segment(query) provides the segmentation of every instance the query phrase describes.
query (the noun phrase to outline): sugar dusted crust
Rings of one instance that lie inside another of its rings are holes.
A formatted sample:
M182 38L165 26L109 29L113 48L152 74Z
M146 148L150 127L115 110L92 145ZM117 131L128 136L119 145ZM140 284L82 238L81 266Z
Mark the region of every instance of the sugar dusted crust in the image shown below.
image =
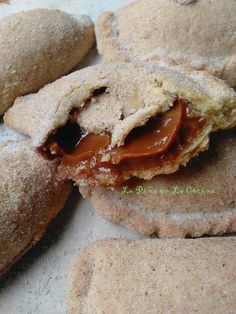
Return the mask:
M111 133L113 145L120 144L126 135L133 128L144 124L149 118L167 110L173 106L173 102L177 97L191 103L195 112L206 118L211 122L213 130L222 129L232 127L236 124L236 92L221 81L205 72L178 67L171 69L161 67L153 63L114 63L112 64L102 64L91 66L66 76L42 88L38 93L18 98L5 115L4 120L8 126L24 134L31 136L35 146L43 145L51 131L65 124L72 109L80 109L78 121L79 125L88 132L99 133L106 131ZM93 93L102 89L101 94L93 99Z
M0 145L0 171L1 175L0 186L0 197L1 201L0 218L0 275L7 271L21 256L41 238L51 221L57 214L61 210L71 191L72 187L70 183L56 181L57 173L58 163L43 160L31 147L31 142L28 140L10 141Z
M128 61L161 60L168 60L178 64L184 64L189 65L198 70L205 70L225 80L232 86L236 86L236 42L235 38L236 26L235 20L236 10L236 4L234 0L221 1L215 0L214 1L202 0L191 1L185 0L161 0L157 1L153 0L138 0L122 8L115 12L105 12L100 15L95 26L98 50L107 62Z
M199 313L219 314L224 313L233 313L236 306L235 275L236 243L236 237L223 238L181 239L169 239L165 240L153 239L146 239L133 241L109 239L98 241L81 250L75 259L70 272L67 303L68 314L100 314L104 313L123 314L133 313L137 314L172 313L181 313L185 314L194 312Z
M119 223L146 235L156 234L161 237L187 237L185 236L197 237L206 234L214 235L232 232L236 232L236 150L235 146L236 140L236 130L221 133L213 138L208 152L203 154L186 167L171 175L166 175L158 176L149 181L140 181L124 190L125 184L120 188L113 191L100 188L93 188L80 186L80 190L83 196L88 198L99 213L105 218L113 222ZM196 188L202 191L200 194L196 193ZM185 190L189 187L195 188L195 190L191 189ZM127 192L133 190L132 194ZM161 193L160 190L168 192ZM180 194L181 190L185 191Z
M190 103L194 113L205 118L207 122L199 134L185 148L174 162L146 171L136 172L132 174L148 180L159 173L171 173L176 171L180 165L186 165L189 160L208 147L209 135L212 131L232 127L236 124L236 92L223 82L204 72L192 70L188 68L180 69L169 69L160 67L154 63L138 63L134 64L124 63L115 63L113 64L102 64L94 66L75 72L48 85L35 94L30 95L17 99L14 105L5 115L4 119L6 124L16 130L32 137L34 146L42 146L52 131L62 126L67 122L70 112L75 108L79 110L78 123L83 129L91 133L98 133L107 132L111 134L112 146L119 146L123 144L125 138L133 128L145 124L150 118L168 110L173 106L174 101L178 98ZM95 180L107 183L112 181L114 177L103 175ZM86 184L81 177L75 178L78 184ZM128 179L124 175L124 180Z
M77 20L72 16L64 12L58 10L37 9L14 14L0 21L0 101L0 115L4 113L13 103L17 97L37 91L45 85L53 81L66 74L79 63L92 46L95 40L93 23L88 16L82 16Z

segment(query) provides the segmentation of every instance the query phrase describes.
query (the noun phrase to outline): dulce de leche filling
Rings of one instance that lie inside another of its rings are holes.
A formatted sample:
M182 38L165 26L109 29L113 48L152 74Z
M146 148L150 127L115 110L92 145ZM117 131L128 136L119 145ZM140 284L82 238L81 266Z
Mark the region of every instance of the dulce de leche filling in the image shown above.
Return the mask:
M76 113L71 115L71 118L67 125L52 132L51 136L45 146L39 148L39 151L48 156L60 156L62 160L61 166L67 168L67 175L73 176L73 169L76 170L76 177L80 177L96 182L98 177L110 175L114 180L106 183L105 180L99 180L100 185L120 185L126 178L130 178L134 173L159 167L163 165L167 162L173 162L181 152L197 135L202 129L206 123L206 119L202 117L192 115L191 105L181 100L176 100L172 108L166 112L159 114L154 118L152 118L143 126L138 127L132 130L128 135L123 146L119 147L111 147L111 136L108 134L90 134L80 129L76 122Z

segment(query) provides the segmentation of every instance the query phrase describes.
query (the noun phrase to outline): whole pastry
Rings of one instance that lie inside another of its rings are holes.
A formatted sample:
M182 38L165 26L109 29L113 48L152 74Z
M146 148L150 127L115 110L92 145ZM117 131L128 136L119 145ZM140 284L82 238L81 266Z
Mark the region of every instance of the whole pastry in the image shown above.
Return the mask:
M42 159L34 150L30 148L31 144L30 140L21 140L19 141L8 141L0 145L0 171L1 175L0 188L0 275L7 271L19 258L41 238L51 221L63 207L72 188L70 183L61 181L60 183L56 180L58 164L56 161L52 162Z
M0 21L0 115L4 113L12 104L17 97L37 91L46 84L55 80L68 72L75 67L90 49L95 39L93 24L89 17L83 16L76 18L64 12L58 10L36 9L30 11L22 12L12 15Z
M225 238L178 239L168 239L164 240L154 239L131 240L107 239L95 242L82 249L74 260L69 277L68 302L68 314L103 314L107 313L118 314L151 314L164 313L188 314L192 313L211 314L234 313L236 306L235 273L236 247L236 237L227 237Z
M189 70L180 71L159 67L154 63L149 62L141 64L124 63L102 64L86 68L68 75L41 89L38 93L19 98L15 102L13 107L9 109L4 118L6 124L16 130L32 137L34 146L48 158L61 158L60 174L65 178L73 178L78 184L87 185L101 185L113 187L120 184L134 176L148 180L159 174L166 174L175 172L182 165L186 165L190 159L207 149L211 132L236 126L236 92L222 81L205 72Z
M122 8L115 12L105 12L99 17L95 27L99 53L108 61L129 61L152 60L164 60L171 64L187 64L196 69L206 70L219 77L225 80L232 86L236 86L236 0L230 0L221 1L216 0L138 0Z

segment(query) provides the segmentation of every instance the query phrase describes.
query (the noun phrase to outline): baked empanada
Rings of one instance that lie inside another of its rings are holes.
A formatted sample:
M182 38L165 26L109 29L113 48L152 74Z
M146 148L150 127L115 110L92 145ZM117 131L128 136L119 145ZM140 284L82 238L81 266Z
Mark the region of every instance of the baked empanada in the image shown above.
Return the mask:
M93 23L88 16L82 16L78 19L64 12L58 10L37 9L18 13L5 18L0 21L0 115L4 113L13 103L17 97L37 91L48 83L54 81L74 68L90 49L95 40Z
M96 242L81 250L74 262L70 274L70 281L68 295L68 314L137 314L176 313L187 314L192 313L211 314L234 313L236 306L235 271L236 251L236 237L219 238L185 239L178 240L174 239L163 240L153 239L147 239L134 241L109 239Z
M236 86L236 0L230 0L221 1L217 0L138 0L122 8L115 12L106 12L101 14L95 26L98 50L105 60L110 61L129 61L164 60L171 64L187 64L198 70L205 70L225 80L232 86Z
M236 92L222 81L204 72L186 70L181 73L176 70L159 67L152 63L137 64L126 63L102 64L90 67L71 74L41 89L38 93L17 99L13 107L9 109L4 118L6 124L16 130L32 137L34 146L48 158L62 157L60 169L62 177L73 178L78 184L89 185L117 186L134 176L148 180L159 174L166 174L175 172L182 165L186 165L190 159L208 148L209 136L211 132L236 126Z
M0 175L1 173L0 187L0 275L7 271L18 259L42 237L52 219L55 217L62 208L70 193L72 188L71 183L57 180L58 170L58 161L49 162L43 159L32 149L30 140L21 140L19 141L8 141L0 145Z

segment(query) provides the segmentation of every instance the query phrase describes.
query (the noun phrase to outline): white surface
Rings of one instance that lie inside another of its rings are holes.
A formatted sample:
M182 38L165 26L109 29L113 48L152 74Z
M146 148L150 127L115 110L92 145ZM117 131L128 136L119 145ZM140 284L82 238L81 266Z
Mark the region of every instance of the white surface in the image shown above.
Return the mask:
M0 8L0 17L4 17L9 15L13 13L19 12L24 10L28 10L36 8L40 8L57 9L62 10L74 15L86 14L90 16L94 21L100 13L104 11L113 11L131 1L127 0L11 0L11 4L10 6L6 4L2 4Z
M66 290L68 269L75 254L79 248L95 240L110 237L119 237L138 238L138 235L119 226L107 222L98 216L87 200L83 200L76 189L64 209L50 227L45 237L18 262L13 269L11 269L5 277L0 280L0 314L30 314L34 313L55 314L62 314L66 312L65 307ZM37 7L58 8L74 14L87 14L95 19L99 13L105 10L112 10L117 8L127 2L127 0L120 0L116 1L106 0L71 0L13 0L11 6L4 5L0 5L0 18L9 14L20 11ZM94 48L80 66L82 67L96 63L100 61ZM15 134L4 127L0 123L0 141L15 138Z

